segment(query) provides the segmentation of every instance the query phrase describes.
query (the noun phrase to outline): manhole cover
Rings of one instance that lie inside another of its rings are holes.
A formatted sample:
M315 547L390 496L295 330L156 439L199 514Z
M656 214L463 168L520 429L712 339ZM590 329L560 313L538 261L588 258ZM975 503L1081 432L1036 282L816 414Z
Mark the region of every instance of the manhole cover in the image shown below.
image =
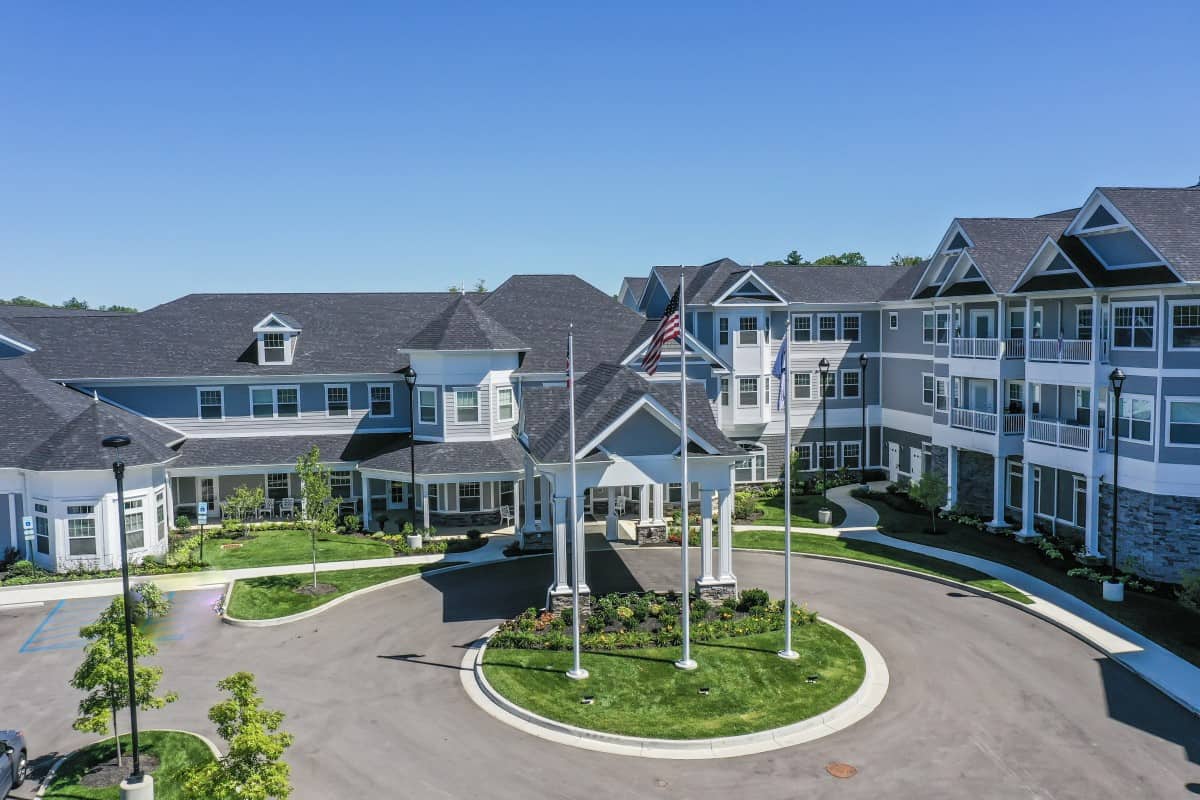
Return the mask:
M835 778L846 779L853 777L857 772L856 768L848 764L837 762L831 762L824 767L828 773Z

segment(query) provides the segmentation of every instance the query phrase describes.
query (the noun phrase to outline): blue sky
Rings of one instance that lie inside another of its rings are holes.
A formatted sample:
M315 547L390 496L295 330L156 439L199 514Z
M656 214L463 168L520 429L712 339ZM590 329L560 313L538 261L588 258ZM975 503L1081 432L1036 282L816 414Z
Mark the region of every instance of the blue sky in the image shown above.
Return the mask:
M574 272L608 290L655 263L697 263L725 256L750 264L796 249L809 256L858 248L877 263L897 252L928 254L953 216L1028 215L1076 205L1094 185L1188 185L1200 176L1199 3L992 3L989 10L959 3L687 4L219 3L190 4L9 2L0 6L0 294L148 306L191 291L441 290L454 281L498 283L513 272Z

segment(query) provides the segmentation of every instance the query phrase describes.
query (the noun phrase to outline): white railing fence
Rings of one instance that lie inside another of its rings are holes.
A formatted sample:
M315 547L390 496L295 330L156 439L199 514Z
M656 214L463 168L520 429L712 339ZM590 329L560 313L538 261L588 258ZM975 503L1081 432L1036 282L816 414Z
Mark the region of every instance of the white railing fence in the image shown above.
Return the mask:
M1024 338L1009 338L1005 340L1005 358L1022 359L1025 357L1025 342Z
M1033 361L1071 363L1089 363L1092 358L1092 340L1064 339L1034 339L1030 341L1029 360Z
M978 411L962 408L952 408L951 413L951 423L952 427L967 429L987 433L995 433L997 429L997 413Z
M952 341L951 355L955 357L994 359L998 357L1000 340L992 338L964 338L956 337Z
M1029 441L1075 449L1086 450L1090 448L1091 434L1091 427L1058 422L1050 420L1031 419L1029 423L1028 436Z
M1023 434L1025 430L1025 413L1006 413L1004 416L1004 424L1003 433L1007 435L1019 434Z

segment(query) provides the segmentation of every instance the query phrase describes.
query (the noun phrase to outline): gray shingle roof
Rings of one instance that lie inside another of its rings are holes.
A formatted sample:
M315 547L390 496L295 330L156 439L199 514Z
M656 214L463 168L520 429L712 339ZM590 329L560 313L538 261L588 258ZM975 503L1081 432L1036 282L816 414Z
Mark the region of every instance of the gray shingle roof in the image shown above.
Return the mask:
M457 295L445 309L425 326L402 343L402 348L410 350L528 350L528 346L485 312L476 301L465 295Z
M348 434L209 438L191 438L180 446L180 456L172 467L277 466L291 466L314 445L319 448L322 461L355 463L386 448L408 440L408 434Z
M1060 216L1035 218L960 218L956 220L974 245L967 251L992 289L997 292L1009 292L1047 237L1058 239L1070 220Z
M745 266L726 258L700 266L671 267L655 266L654 271L671 293L678 286L680 271L686 271L686 303L705 305L715 302L751 270L764 282L786 302L806 303L850 303L879 301L890 287L910 274L909 268L888 266Z
M1146 188L1102 187L1098 190L1109 198L1121 213L1138 229L1186 281L1200 281L1200 187L1176 188Z
M633 296L635 303L640 302L643 293L648 282L648 277L628 276L624 278L624 282L629 288Z
M491 441L461 442L417 442L415 452L417 476L514 472L522 470L524 463L524 451L514 438ZM388 470L407 475L410 469L410 455L408 447L408 438L405 434L403 439L389 445L360 463L362 468Z
M0 336L12 341L18 342L28 347L33 347L34 344L28 335L18 330L7 322L2 318L0 318Z

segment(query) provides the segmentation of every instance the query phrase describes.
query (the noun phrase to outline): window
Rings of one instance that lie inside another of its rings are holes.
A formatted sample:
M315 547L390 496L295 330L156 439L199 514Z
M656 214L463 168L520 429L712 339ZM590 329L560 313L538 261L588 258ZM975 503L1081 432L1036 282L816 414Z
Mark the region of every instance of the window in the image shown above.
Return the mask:
M1022 507L1023 499L1023 463L1009 460L1007 474L1007 506L1011 508L1018 509Z
M823 314L818 316L818 336L819 340L824 342L837 340L837 314Z
M223 388L215 388L211 389L198 389L199 417L206 420L223 420Z
M841 372L841 394L842 398L858 398L860 394L859 372L856 370L845 370Z
M1171 310L1172 316L1171 341L1169 345L1173 348L1200 348L1200 303L1181 303L1172 305Z
M418 420L420 424L437 424L437 390L433 387L418 387L417 392Z
M1169 419L1168 443L1174 445L1200 446L1200 399L1168 400Z
M34 502L34 508L35 516L34 520L35 526L36 552L40 554L50 554L50 538L48 512L48 505Z
M1072 523L1078 527L1085 527L1087 514L1087 494L1086 479L1079 476L1073 476L1073 492Z
M268 499L277 500L288 497L290 493L288 473L268 473L265 478L266 496Z
M1025 311L1022 309L1010 309L1009 314L1009 328L1008 337L1014 339L1023 339L1025 336Z
M758 388L758 378L738 378L739 398L739 407L755 407L759 405Z
M1039 339L1043 338L1044 329L1043 328L1043 318L1044 316L1042 307L1034 307L1032 310L1032 321L1031 338L1035 339Z
M748 442L738 442L738 446L747 453L746 457L735 462L735 468L734 479L736 483L743 483L762 482L766 480L766 454L765 447L758 443ZM676 488L676 498L679 496Z
M515 417L515 413L513 391L512 387L502 387L498 389L497 398L498 403L497 407L498 419L501 422L509 422L513 421Z
M91 505L68 505L66 509L67 515L67 526L69 550L69 555L93 555L97 554L96 535L95 506Z
M739 318L739 330L738 343L744 345L752 345L758 343L758 318L744 316Z
M718 318L718 341L720 345L729 345L729 319L725 317Z
M719 379L720 395L720 405L728 408L730 399L729 392L729 380L726 376Z
M860 454L861 446L859 442L842 442L842 467L848 469L858 469L860 466Z
M922 403L926 405L933 405L935 400L935 383L934 376L930 374L922 374Z
M801 444L794 446L794 469L798 471L809 471L814 468L813 461L813 454L812 445L808 444Z
M142 499L125 500L124 504L126 535L126 545L131 549L145 547L144 526L144 515L142 511Z
M1015 414L1024 412L1023 384L1018 381L1010 381L1007 385L1007 413Z
M394 506L406 506L406 483L395 481L389 483L389 505Z
M922 319L922 342L928 344L934 343L935 339L935 318L933 312L923 312Z
M211 478L198 478L197 497L198 501L208 504L210 511L214 508L215 504L216 492L215 479Z
M824 374L823 393L823 398L836 399L837 395L837 374L831 371Z
M251 387L251 394L252 414L254 418L295 417L299 416L298 387Z
M826 445L818 445L817 448L821 452L822 466L826 469L837 469L837 455L838 445L835 443Z
M286 361L285 336L281 333L265 333L262 340L263 344L263 354L265 363L281 363Z
M459 511L479 511L481 508L481 483L477 482L459 483Z
M163 492L159 492L156 496L156 524L158 536L157 537L160 542L166 540L167 530L167 520L165 500L165 496Z
M1135 305L1113 305L1113 347L1129 349L1152 349L1154 345L1154 304L1137 304Z
M947 380L944 378L935 378L935 401L934 406L936 411L947 411L948 407L947 386Z
M389 417L393 415L392 392L393 387L389 384L373 384L369 386L370 404L370 417Z
M1080 306L1077 308L1076 333L1077 340L1092 340L1093 336L1093 310L1091 306Z
M792 342L810 342L812 339L812 332L811 328L812 322L810 315L798 315L793 317L792 322Z
M888 319L889 329L894 330L898 329L898 312L889 312Z
M1137 441L1148 442L1152 441L1152 424L1153 402L1150 397L1124 395L1120 399L1119 419L1113 429L1120 438Z
M1091 392L1089 388L1077 387L1074 389L1075 419L1074 424L1081 426L1086 426L1090 425L1091 413Z
M331 471L329 474L329 484L332 497L345 498L349 498L353 496L352 487L352 473L349 471Z
M842 330L842 340L850 342L856 342L860 341L860 323L861 319L859 314L844 314L841 316Z
M793 399L811 399L812 395L811 379L812 375L807 372L799 372L793 374L792 378L793 388Z
M326 397L326 412L328 417L349 416L349 385L327 385L325 389Z
M456 421L462 423L479 422L478 394L477 390L462 390L455 392Z
M441 510L439 498L440 496L440 484L427 484L427 490L428 502L430 510Z
M950 316L949 312L936 312L936 344L947 344L949 340L949 332Z

